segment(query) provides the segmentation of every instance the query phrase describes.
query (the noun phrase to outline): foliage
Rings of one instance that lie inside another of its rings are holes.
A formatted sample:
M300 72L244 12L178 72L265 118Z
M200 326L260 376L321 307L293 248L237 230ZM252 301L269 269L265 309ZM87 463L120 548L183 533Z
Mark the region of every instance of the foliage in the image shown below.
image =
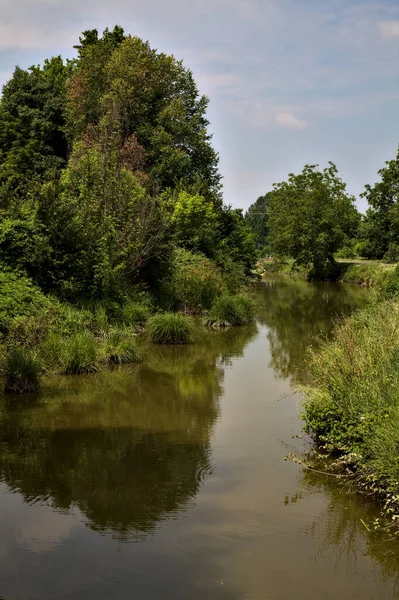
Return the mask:
M177 249L174 254L173 269L169 286L171 295L175 300L185 311L194 312L200 312L205 309L209 309L215 299L222 291L224 287L223 277L221 271L214 262L200 253L195 253L182 249Z
M330 452L338 452L344 462L357 472L358 480L372 492L385 494L391 490L397 489L397 482L399 478L399 464L397 460L397 446L399 442L399 409L397 391L399 383L398 349L399 345L399 306L394 300L375 303L336 325L333 341L325 343L319 352L311 352L311 362L313 379L312 386L307 388L304 415L307 428L318 444Z
M312 264L315 277L321 277L335 265L334 254L343 244L348 236L351 237L357 230L359 223L359 215L354 205L354 198L346 195L346 186L338 176L337 168L330 162L328 167L321 171L314 165L306 165L299 175L290 174L287 182L275 184L274 189L269 195L269 215L270 245L273 253L278 257L291 257L300 265Z
M177 196L172 205L171 223L174 238L181 246L191 250L200 251L208 255L212 255L215 242L215 238L218 238L217 224L217 216L213 202L198 194L192 195L185 191L181 191Z
M13 273L9 272L0 271L0 331L7 331L11 325L13 319L23 316L33 315L38 311L49 307L51 303L49 299L28 278L19 276Z
M127 330L115 329L117 330L111 330L105 334L102 352L104 361L109 364L116 364L140 362L141 360L141 354L138 348L136 339L135 338L131 331Z
M184 316L178 313L160 313L150 318L148 322L148 330L151 342L154 344L186 344L193 341L195 327L194 322L191 317Z
M398 201L399 187L399 147L395 158L386 162L384 167L378 171L381 180L373 185L375 186L365 185L365 192L361 195L367 199L369 206L360 235L360 239L364 242L364 249L363 253L366 258L382 258L387 251L391 255L392 246L399 243L399 205ZM388 257L392 259L393 255Z
M26 71L17 67L12 77L4 87L0 103L0 204L9 203L13 192L24 193L29 178L36 175L43 176L65 165L67 154L67 145L63 129L65 124L64 109L66 98L66 83L72 69L72 63L64 64L60 56L45 61L43 67L35 66Z
M123 31L119 28L111 39L108 31L99 39L96 31L86 33L85 39L81 41L78 65L68 89L67 129L73 139L81 139L88 126L96 126L104 115L116 115L121 124L120 132L122 145L133 138L137 148L147 166L150 176L161 188L174 187L176 181L182 179L189 184L201 179L209 188L217 190L220 178L217 169L218 157L210 145L211 137L207 131L208 122L205 115L209 100L199 94L191 72L172 56L159 53L138 37L124 36Z
M33 352L24 348L13 348L6 356L3 367L5 384L4 388L7 393L14 393L19 394L36 391L39 387L39 383L41 370L41 363Z
M234 295L224 294L215 301L205 322L208 326L217 327L223 327L238 326L248 324L254 320L254 303L248 296L241 294Z
M63 374L74 374L91 373L96 372L99 368L99 348L93 335L88 330L83 332L75 333L68 337L61 337L58 333L53 333L48 336L41 348L43 355L48 362L48 369Z
M340 262L339 267L340 271L339 280L346 283L354 283L369 286L379 290L388 282L392 272L392 267L383 264Z
M269 228L268 225L268 193L263 196L260 196L248 209L245 218L248 225L251 229L255 236L256 249L265 251L268 241Z
M220 267L228 273L231 266L233 273L236 266L247 276L251 274L256 261L256 249L254 236L244 219L241 209L233 209L230 207L224 207L224 210L220 213L219 218L220 243L215 258Z

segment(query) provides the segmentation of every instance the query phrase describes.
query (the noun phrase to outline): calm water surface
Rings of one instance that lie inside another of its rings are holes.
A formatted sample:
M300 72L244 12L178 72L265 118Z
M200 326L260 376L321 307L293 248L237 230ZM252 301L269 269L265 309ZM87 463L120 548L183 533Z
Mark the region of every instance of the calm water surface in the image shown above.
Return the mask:
M199 600L378 599L399 598L399 544L380 534L369 534L361 521L372 522L376 510L353 494L347 495L338 482L304 471L282 458L290 451L305 452L306 442L296 437L301 431L298 415L299 396L294 396L289 386L307 380L303 362L305 348L321 333L329 335L333 317L367 303L367 292L357 287L307 284L303 281L282 281L261 283L256 293L259 308L257 325L207 335L196 345L178 348L153 347L146 364L86 377L64 378L48 382L40 398L0 403L0 596L7 600L158 600Z

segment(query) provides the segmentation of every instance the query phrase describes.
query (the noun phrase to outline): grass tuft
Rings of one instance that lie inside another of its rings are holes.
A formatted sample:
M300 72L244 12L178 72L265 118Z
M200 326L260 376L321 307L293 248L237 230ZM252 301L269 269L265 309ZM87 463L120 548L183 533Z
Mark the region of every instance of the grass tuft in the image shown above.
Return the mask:
M141 362L141 354L138 348L135 337L132 332L120 330L112 330L105 335L103 349L103 361L109 364L116 364Z
M191 317L187 317L177 313L163 313L151 317L148 322L148 330L152 344L186 344L193 341L195 327L194 322Z
M216 300L212 307L208 317L205 322L206 325L217 328L222 327L239 326L247 324L254 320L254 314L255 310L253 301L247 296L242 294L231 295L225 294Z
M20 394L35 391L39 388L41 369L41 364L34 353L24 348L14 348L6 355L5 359L4 370L5 384L4 388L7 393L16 393Z

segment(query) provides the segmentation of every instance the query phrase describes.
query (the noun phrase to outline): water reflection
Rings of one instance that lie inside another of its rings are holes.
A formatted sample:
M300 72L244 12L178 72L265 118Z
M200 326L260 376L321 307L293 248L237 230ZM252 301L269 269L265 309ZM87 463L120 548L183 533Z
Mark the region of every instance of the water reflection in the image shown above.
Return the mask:
M306 349L309 345L316 346L318 336L330 335L334 316L351 314L355 308L359 308L370 301L370 293L359 286L322 283L316 284L310 284L301 279L287 278L265 280L256 288L256 297L258 301L258 317L260 322L268 327L268 335L271 356L270 365L278 377L290 380L291 383L303 383L307 376L304 361Z
M219 399L222 392L224 369L234 355L239 355L256 333L255 326L205 335L202 341L194 346L152 349L144 366L122 368L86 377L52 379L39 397L33 401L13 399L7 406L3 403L0 415L0 481L6 483L11 490L20 492L28 503L47 502L60 511L76 506L85 514L92 529L103 532L110 530L120 538L140 538L152 531L161 520L171 518L187 509L203 481L212 471L210 444L213 428L219 414Z
M315 551L314 559L320 561L326 557L333 561L335 569L343 568L354 579L358 574L360 561L366 557L379 567L374 570L374 580L379 580L381 584L389 584L392 594L388 596L394 598L399 597L399 564L398 539L394 536L390 527L385 530L374 530L374 520L379 517L379 509L372 501L359 495L358 491L354 489L350 483L343 481L339 482L334 478L318 474L308 470L303 470L300 476L300 484L303 496L296 499L299 503L303 497L319 494L323 497L323 510L318 511L311 522L304 527L303 533L314 541ZM387 523L381 523L386 528Z

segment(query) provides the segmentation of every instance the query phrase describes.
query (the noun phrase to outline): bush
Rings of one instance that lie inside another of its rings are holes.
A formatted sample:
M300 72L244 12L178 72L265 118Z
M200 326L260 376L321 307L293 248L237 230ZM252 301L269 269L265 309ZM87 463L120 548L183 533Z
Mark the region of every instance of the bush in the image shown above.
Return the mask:
M112 330L104 336L103 359L107 364L117 364L137 362L141 362L141 355L139 351L135 337L130 331L116 330Z
M4 272L0 271L0 330L7 331L13 319L17 317L31 316L39 311L51 307L51 302L30 279L10 272Z
M254 320L254 302L247 296L242 294L232 295L225 294L216 300L210 312L209 316L206 320L206 325L214 327L221 327L238 326L248 324Z
M35 391L39 388L41 369L41 365L34 353L24 348L14 348L6 355L4 367L5 387L5 391L9 393L16 393L20 394Z
M399 265L393 271L389 272L386 281L382 283L381 289L382 295L387 298L391 298L399 296Z
M224 287L222 275L220 270L214 262L200 253L196 253L182 249L178 249L175 253L173 267L173 272L170 284L170 293L175 299L176 304L186 311L193 312L200 312L204 309L209 309L215 299L222 291Z
M151 342L155 344L185 344L193 341L195 327L192 319L177 313L163 313L151 317L148 322L148 329Z
M129 326L144 326L150 316L150 308L148 304L142 303L135 301L131 300L122 305L119 319L122 324Z

